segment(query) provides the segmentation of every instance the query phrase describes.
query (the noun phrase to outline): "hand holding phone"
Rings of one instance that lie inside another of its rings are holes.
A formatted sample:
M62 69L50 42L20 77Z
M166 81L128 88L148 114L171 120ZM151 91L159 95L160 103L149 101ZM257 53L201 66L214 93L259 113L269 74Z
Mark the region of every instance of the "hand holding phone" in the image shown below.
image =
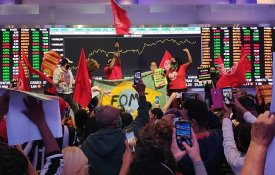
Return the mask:
M155 96L155 103L157 106L160 102L160 97L159 96Z
M141 70L136 70L134 73L134 85L137 85L139 81L141 78Z
M176 139L178 147L183 151L185 150L185 148L182 144L184 141L188 146L192 147L191 134L191 122L184 120L179 120L175 122L176 134Z
M126 139L130 148L132 152L135 152L136 140L136 138L133 131L131 130L127 130L125 134L126 135Z
M223 88L222 91L222 93L225 105L231 105L231 102L235 101L233 99L232 88L230 87L226 87L228 88Z

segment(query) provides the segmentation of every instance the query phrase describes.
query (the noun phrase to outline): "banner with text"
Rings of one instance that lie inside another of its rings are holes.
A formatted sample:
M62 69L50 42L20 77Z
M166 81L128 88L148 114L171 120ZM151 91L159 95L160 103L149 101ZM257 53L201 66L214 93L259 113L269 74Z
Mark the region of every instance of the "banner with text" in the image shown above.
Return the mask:
M118 105L122 105L128 111L134 114L135 115L137 114L138 102L138 93L134 90L132 86L134 81L133 77L129 77L131 78L126 78L122 80L104 80L94 79L94 85L106 90L110 90L112 95L108 96L104 96L103 101L103 105L111 105L117 107ZM165 104L167 96L166 95L166 86L164 86L160 88L155 88L155 83L154 85L153 77L151 72L144 72L146 73L142 73L142 77L143 81L146 86L146 92L145 90L147 101L152 102L153 108L157 107L155 105L155 100L158 95L160 99L159 103L162 108Z

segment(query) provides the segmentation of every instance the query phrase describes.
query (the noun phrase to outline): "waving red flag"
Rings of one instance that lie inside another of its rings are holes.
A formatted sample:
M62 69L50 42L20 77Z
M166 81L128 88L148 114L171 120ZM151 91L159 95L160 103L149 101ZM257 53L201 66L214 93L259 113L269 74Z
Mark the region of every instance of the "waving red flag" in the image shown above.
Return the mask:
M114 20L114 25L116 29L116 34L119 35L129 34L129 30L131 25L131 21L129 19L127 15L127 13L124 9L120 8L114 0L110 0L111 2L112 9Z
M167 70L169 70L171 66L171 59L172 57L170 53L166 50L159 66L159 68L163 68Z
M78 66L75 84L74 96L73 97L74 101L81 105L85 109L88 105L91 99L92 95L90 83L89 79L88 70L87 66L85 53L83 48L82 48Z
M233 65L230 70L226 72L227 73L222 75L222 76L217 83L217 87L220 88L229 87L235 88L244 84L248 82L247 81L245 74L250 68L251 70L251 63L249 59L247 58L248 54L242 49L240 58L239 62Z
M33 68L30 63L25 53L25 51L22 47L22 57L25 64L30 72L37 75L42 79L48 82L52 85L53 85L53 80L48 77L42 72L40 72L40 71Z
M24 91L30 91L30 90L25 74L24 69L23 67L21 57L19 60L19 68L18 81L17 90Z

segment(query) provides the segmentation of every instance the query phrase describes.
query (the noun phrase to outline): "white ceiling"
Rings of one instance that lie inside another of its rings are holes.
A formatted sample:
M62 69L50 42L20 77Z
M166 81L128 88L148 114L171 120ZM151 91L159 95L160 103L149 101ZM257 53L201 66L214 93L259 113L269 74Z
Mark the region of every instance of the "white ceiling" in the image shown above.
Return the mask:
M138 0L139 5L120 5L127 10L129 17L133 25L179 25L202 24L267 24L275 26L275 5L239 4L228 4L228 1L222 0ZM23 0L23 5L0 5L0 25L16 25L14 26L23 25L31 26L40 25L84 25L95 26L106 25L108 26L113 24L113 19L109 0ZM119 0L123 2L128 0ZM137 0L129 0L133 2ZM242 1L237 1L237 3Z

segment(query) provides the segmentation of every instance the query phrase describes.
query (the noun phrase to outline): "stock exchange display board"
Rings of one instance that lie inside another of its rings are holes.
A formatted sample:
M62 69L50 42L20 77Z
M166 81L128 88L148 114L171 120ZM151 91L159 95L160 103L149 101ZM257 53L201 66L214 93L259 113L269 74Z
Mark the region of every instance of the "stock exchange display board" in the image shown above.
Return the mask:
M49 29L35 28L30 29L16 28L18 29L0 29L0 42L1 46L0 57L1 58L0 63L0 87L7 87L10 82L13 78L17 78L18 74L18 64L21 54L23 48L30 62L34 68L39 70L40 68L43 56L43 53L49 50ZM26 74L29 79L31 84L35 85L34 88L41 88L41 82L37 75L32 75Z
M219 55L223 58L224 64L226 68L230 68L234 63L238 62L241 52L241 46L248 53L248 57L252 63L252 69L246 75L248 81L247 85L250 86L258 85L262 80L263 78L267 78L272 82L272 52L274 52L275 36L275 28L269 27L243 27L239 28L223 27L216 28L215 26L211 28L202 28L201 36L202 38L202 65L208 65L212 62L213 64Z
M245 86L252 86L259 85L264 78L268 78L270 84L272 81L272 54L275 50L275 27L202 27L165 27L163 28L131 28L132 35L115 37L115 28L9 28L4 28L0 29L0 42L1 46L0 55L0 87L8 87L12 79L18 77L18 64L22 49L24 49L32 66L36 69L40 70L44 52L53 50L65 56L74 61L73 72L76 72L79 57L81 48L85 49L86 55L96 59L101 65L100 70L94 74L98 76L103 76L103 68L106 64L107 60L112 56L114 42L118 40L121 44L122 70L125 76L130 76L135 69L140 69L144 71L149 70L150 61L154 61L159 64L163 55L166 50L170 51L172 56L182 57L182 48L188 47L193 57L193 64L187 72L187 78L186 82L188 87L201 87L202 85L198 80L198 73L197 66L202 66L214 64L219 54L223 59L226 68L230 68L234 63L238 62L241 52L241 47L243 47L252 63L252 70L246 74L248 82ZM29 74L25 67L27 77L32 89L41 89L44 82L35 75Z

